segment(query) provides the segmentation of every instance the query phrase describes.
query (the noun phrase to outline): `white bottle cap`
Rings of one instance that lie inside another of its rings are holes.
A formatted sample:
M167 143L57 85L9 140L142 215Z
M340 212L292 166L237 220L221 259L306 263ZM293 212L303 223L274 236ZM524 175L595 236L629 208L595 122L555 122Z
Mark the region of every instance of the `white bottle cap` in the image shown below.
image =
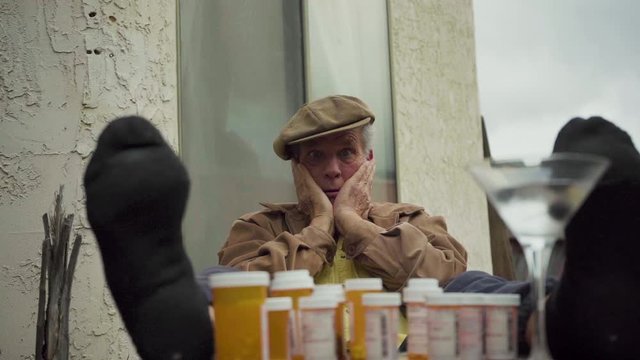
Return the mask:
M284 311L292 309L292 299L289 297L271 297L266 299L264 306L267 311Z
M477 306L481 306L485 305L485 294L477 293L464 293L460 294L460 302L459 300L460 305Z
M520 294L484 294L484 301L485 305L494 306L520 306Z
M289 278L284 277L274 278L271 284L271 290L285 290L308 289L314 289L314 284L313 279L309 276L306 277L301 276L297 277L293 277Z
M426 299L427 305L457 306L460 305L463 293L445 293L437 294L433 293L435 294L430 294L426 295Z
M424 288L439 288L439 283L437 279L431 278L412 278L408 280L407 287L411 288L415 287Z
M248 271L244 272L230 272L213 274L209 276L209 284L211 288L241 287L256 286L268 286L270 279L268 272L260 271Z
M344 288L339 284L321 284L314 287L313 295L311 295L315 297L322 296L334 296L338 302L345 302Z
M362 295L362 301L363 305L368 306L399 306L401 303L401 297L399 293L367 293Z
M442 294L443 290L439 287L431 288L424 288L408 287L403 288L403 300L405 303L409 302L413 302L426 303L426 296L434 294Z
M345 282L345 291L358 290L382 291L382 280L379 278L358 278L354 279L347 279Z
M274 279L279 278L291 278L306 277L310 277L310 272L306 269L300 269L298 270L294 270L282 271L274 272Z
M316 296L309 296L307 297L301 297L299 300L299 309L336 309L338 301L334 297Z

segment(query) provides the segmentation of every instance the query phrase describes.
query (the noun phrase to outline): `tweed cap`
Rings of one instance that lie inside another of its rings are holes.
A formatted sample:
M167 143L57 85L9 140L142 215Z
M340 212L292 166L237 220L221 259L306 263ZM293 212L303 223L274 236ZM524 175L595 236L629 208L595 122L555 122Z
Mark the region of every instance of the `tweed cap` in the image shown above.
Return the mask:
M330 134L355 128L374 122L375 116L366 104L361 100L355 97L343 95L337 95L323 98L305 104L290 118L273 143L274 152L282 159L287 160L291 157L288 151L287 146Z

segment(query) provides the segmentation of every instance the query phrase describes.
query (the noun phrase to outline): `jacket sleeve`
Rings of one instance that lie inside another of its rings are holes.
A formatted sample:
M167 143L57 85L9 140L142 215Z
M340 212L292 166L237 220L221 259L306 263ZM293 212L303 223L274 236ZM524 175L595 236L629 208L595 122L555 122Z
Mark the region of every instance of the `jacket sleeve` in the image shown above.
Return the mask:
M334 239L324 230L311 226L304 227L298 234L293 234L288 231L278 231L265 215L259 214L254 216L238 219L233 224L226 243L218 254L220 264L233 267L242 270L259 270L271 272L298 269L308 269L312 277L322 269L324 264L332 261L336 251Z
M439 216L429 216L422 210L401 216L399 223L387 229L381 228L373 223L364 220L349 227L344 235L346 253L363 267L371 274L380 277L388 290L397 290L402 288L410 277L429 277L438 279L441 284L447 281L454 276L466 270L467 262L467 254L463 246L452 237L447 231L444 219Z

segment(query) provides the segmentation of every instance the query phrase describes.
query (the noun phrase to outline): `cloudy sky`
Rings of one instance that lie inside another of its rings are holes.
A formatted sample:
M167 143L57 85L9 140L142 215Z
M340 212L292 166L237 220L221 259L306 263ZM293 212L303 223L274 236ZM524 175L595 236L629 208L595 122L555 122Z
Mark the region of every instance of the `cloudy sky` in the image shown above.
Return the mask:
M475 0L476 47L481 110L486 120L492 154L496 157L512 157L550 154L556 133L570 118L600 115L622 127L633 137L636 147L640 147L640 1L630 0L526 0Z

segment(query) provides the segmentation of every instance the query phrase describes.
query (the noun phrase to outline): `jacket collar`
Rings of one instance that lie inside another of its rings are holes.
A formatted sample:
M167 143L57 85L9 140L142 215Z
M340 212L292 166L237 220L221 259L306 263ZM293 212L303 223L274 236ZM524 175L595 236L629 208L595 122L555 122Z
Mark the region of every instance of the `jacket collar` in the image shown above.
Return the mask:
M419 206L408 204L384 203L377 203L373 202L365 214L365 217L375 224L385 229L389 229L399 223L401 216L407 216L424 209ZM300 233L308 224L310 220L309 217L298 209L297 203L259 203L272 212L279 212L284 214L286 224L290 231L294 234Z

